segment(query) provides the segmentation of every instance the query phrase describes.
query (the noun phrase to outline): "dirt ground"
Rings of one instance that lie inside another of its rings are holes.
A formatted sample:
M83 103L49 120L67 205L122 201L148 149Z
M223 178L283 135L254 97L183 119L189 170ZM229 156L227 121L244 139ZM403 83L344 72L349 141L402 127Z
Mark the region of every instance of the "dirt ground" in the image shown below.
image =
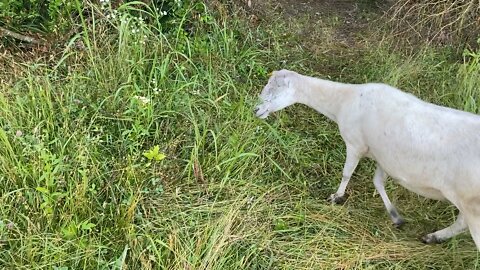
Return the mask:
M285 38L276 40L287 54L284 59L276 59L285 62L275 68L295 68L302 72L302 66L306 67L305 71L312 70L316 73L311 75L329 76L340 80L344 71L343 65L349 66L348 63L356 59L367 49L372 49L366 47L381 41L382 37L376 34L380 21L392 3L386 0L376 0L372 1L364 0L357 1L351 0L340 0L336 1L320 0L238 0L234 1L241 7L254 23L254 27L269 29L274 32L283 31Z
M239 3L243 5L246 10L262 20L272 20L274 16L279 16L288 21L297 20L302 22L305 32L313 32L311 28L320 27L325 27L326 20L331 25L335 26L335 36L338 42L345 43L350 46L354 45L357 37L368 29L376 19L380 18L388 9L392 1L382 1L376 0L372 1L364 0L359 1L349 0L339 0L335 1L325 0L280 0L276 1L272 0L238 0Z

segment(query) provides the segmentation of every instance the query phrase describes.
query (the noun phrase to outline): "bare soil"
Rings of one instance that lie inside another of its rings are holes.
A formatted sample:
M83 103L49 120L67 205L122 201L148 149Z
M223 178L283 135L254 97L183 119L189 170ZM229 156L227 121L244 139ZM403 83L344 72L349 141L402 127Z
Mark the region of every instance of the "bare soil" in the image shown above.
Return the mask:
M367 31L381 17L391 4L391 1L382 1L376 0L372 1L364 0L359 1L349 0L262 0L238 0L246 9L260 19L270 21L275 17L281 16L284 19L289 21L296 20L302 22L305 32L312 32L311 29L319 26L325 27L325 22L329 21L330 25L335 24L335 36L338 42L345 43L351 46L355 44L358 36Z

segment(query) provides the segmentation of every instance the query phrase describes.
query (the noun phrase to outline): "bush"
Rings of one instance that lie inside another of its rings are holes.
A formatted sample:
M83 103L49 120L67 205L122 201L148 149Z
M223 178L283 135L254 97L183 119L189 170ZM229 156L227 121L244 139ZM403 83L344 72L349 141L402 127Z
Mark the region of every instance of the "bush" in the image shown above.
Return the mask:
M68 0L4 0L0 2L0 21L6 28L16 28L31 29L52 32L56 32L65 28L68 27L72 13L75 13L77 9L76 5L76 1Z
M194 1L188 0L157 0L143 1L121 0L109 0L89 1L81 0L77 1L73 0L2 0L0 3L0 25L8 29L13 29L21 31L27 30L40 31L51 33L59 33L71 27L72 19L79 10L85 10L84 7L90 6L96 6L95 10L101 10L104 15L108 15L108 11L114 10L123 4L131 4L139 7L138 11L147 6L156 7L158 11L165 13L162 23L165 27L170 27L179 23L174 19L182 19L182 17ZM139 5L144 3L147 5ZM136 10L132 8L130 11ZM91 9L87 12L90 13Z

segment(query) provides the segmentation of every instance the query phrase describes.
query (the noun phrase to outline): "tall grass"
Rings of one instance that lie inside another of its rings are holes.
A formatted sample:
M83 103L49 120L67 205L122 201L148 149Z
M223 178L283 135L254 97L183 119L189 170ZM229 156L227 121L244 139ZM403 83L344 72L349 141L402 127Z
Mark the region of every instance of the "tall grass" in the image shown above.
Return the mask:
M119 7L119 18L110 21L99 19L93 25L83 24L84 32L73 40L56 63L8 63L20 71L13 80L5 79L12 75L8 69L0 74L6 83L0 86L0 180L0 265L5 268L26 269L137 269L377 269L478 268L478 254L469 235L460 236L442 245L426 246L415 240L418 236L445 225L453 220L454 210L443 203L425 201L408 192L389 186L389 192L409 222L403 231L394 230L371 183L372 169L371 163L363 163L352 184L350 198L344 206L331 206L323 200L336 189L344 158L343 144L334 125L304 107L296 106L266 122L258 121L251 112L257 94L266 80L268 71L276 67L272 60L292 53L281 49L281 44L288 42L282 34L284 25L270 25L271 35L265 36L263 30L249 30L240 18L227 21L219 20L202 5L188 8L172 30L162 29L161 15L154 9L142 5L142 20L132 12L134 5ZM478 98L474 87L459 93L449 86L479 81L469 71L479 64L473 60L454 68L442 60L442 55L424 52L401 65L402 56L373 49L349 66L351 73L342 73L345 81L387 80L429 99L458 107L463 106L463 99L442 99L441 96L458 95ZM166 156L162 161L145 157L156 145ZM294 63L291 68L302 68L312 75L320 72ZM184 26L192 16L198 19L190 30ZM72 44L85 43L86 50L78 52ZM276 50L265 50L265 43Z
M395 2L387 13L394 28L395 34L401 37L417 38L443 44L451 44L459 46L464 46L468 44L475 46L476 41L480 32L480 4L477 0L459 1L454 1L450 0L442 1L406 0L400 0Z

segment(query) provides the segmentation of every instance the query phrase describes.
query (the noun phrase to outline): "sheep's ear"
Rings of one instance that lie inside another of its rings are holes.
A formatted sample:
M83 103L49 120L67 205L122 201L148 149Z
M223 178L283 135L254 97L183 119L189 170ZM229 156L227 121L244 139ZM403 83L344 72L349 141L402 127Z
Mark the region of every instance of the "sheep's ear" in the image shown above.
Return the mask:
M268 76L271 77L275 74L275 71L273 71L269 73Z

